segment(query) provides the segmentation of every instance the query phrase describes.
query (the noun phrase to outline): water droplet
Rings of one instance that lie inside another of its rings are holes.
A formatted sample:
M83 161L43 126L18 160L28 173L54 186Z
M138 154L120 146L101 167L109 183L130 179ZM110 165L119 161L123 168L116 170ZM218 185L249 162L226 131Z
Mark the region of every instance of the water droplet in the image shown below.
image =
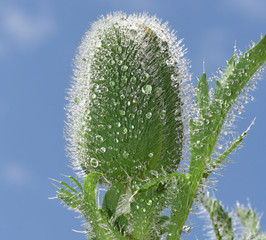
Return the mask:
M119 122L118 121L116 125L119 127L121 126L121 123Z
M119 59L118 64L120 67L123 63L123 61L121 60L120 61Z
M147 81L149 79L150 75L147 73L145 73L142 77L142 81Z
M126 129L128 128L123 128L123 134L126 134L128 130Z
M144 214L146 211L146 209L144 207L143 210Z
M131 79L131 81L132 83L136 83L137 80L135 76L134 75Z
M201 141L198 140L196 143L196 146L194 146L198 149L202 148L203 147L203 143L202 145Z
M133 29L132 29L129 31L131 36L134 37L137 35L137 31Z
M142 87L142 92L145 94L151 94L152 88L152 86L150 85L144 85L146 86Z
M152 117L152 113L150 112L149 111L146 115L146 118L149 119Z
M127 151L124 151L123 153L123 157L126 158L128 158L129 154Z
M186 234L189 234L191 232L191 228L189 226L185 225L184 225L182 230L184 230L182 231Z
M151 206L152 204L152 200L149 200L147 203L148 206Z
M110 62L111 65L114 65L115 64L115 60L112 59Z
M79 98L75 97L74 101L75 103L79 103Z
M102 153L105 153L106 152L106 148L105 147L101 147L100 149Z
M94 158L91 158L90 163L92 167L96 168L98 165L98 160Z
M96 94L94 92L92 95L93 100L94 99L96 98Z
M125 111L124 110L120 110L119 113L120 115L124 116L125 115Z
M120 55L122 52L122 47L120 46L118 46L117 51Z
M122 80L125 84L127 82L127 78L128 77L124 76L123 75Z
M162 88L158 87L155 89L155 93L158 98L162 93L163 92Z
M115 86L115 82L114 81L110 81L109 85L110 83L110 86L114 87L112 86Z
M100 142L103 142L104 139L103 138L101 135L96 135L96 140Z
M166 115L166 110L162 110L161 115L160 113L160 117L161 119L165 119Z
M129 116L132 120L133 119L135 118L135 114L131 113L130 112Z
M149 157L153 157L153 153L152 152L148 154Z
M128 70L128 66L127 65L123 65L121 68L122 71L127 71Z

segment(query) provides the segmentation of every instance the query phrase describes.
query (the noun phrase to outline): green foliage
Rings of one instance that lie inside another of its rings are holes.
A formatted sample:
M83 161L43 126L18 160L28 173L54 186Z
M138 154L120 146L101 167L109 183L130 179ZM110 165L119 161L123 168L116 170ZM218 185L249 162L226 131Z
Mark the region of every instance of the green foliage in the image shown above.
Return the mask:
M228 216L228 212L223 210L223 208L217 200L213 200L212 201L210 197L203 197L201 200L203 205L207 210L209 213L213 228L214 231L217 239L220 240L224 239L228 240L232 240L233 238L233 230L232 221L231 217Z
M79 212L87 222L88 239L101 240L107 239L154 240L162 239L179 240L194 201L199 195L199 189L203 189L202 182L206 181L211 173L216 170L229 154L233 152L246 136L249 128L230 144L228 148L216 158L212 158L222 129L230 111L250 80L266 60L266 36L240 57L235 55L228 61L223 75L215 83L213 95L209 89L206 73L202 74L196 89L196 106L191 118L187 112L192 105L187 94L189 75L187 71L187 62L183 57L184 51L178 42L173 42L173 36L169 29L154 18L146 16L126 16L118 14L99 21L84 38L76 61L75 80L69 93L68 118L68 138L74 166L79 167L85 177L83 185L73 177L69 177L75 187L59 181L64 188L60 188L57 196L70 208ZM213 228L217 239L230 239L234 238L232 219L217 200L212 200L208 197L202 197L201 201L209 213ZM242 239L263 239L264 235L259 232L259 220L253 210L237 207L237 215L245 231ZM96 194L99 184L108 187L100 207L97 203ZM186 162L183 156L188 136L190 140L189 144L190 162ZM184 169L179 165L183 160L189 169ZM170 216L166 216L163 211L170 208Z
M225 211L220 203L218 203L217 199L212 199L207 196L202 196L201 199L202 204L209 214L209 215L216 238L220 240L230 240L234 239L234 234L232 222L238 219L233 219L229 215L227 211ZM236 214L235 218L237 217L243 227L241 232L241 239L244 240L256 240L254 239L261 240L266 239L265 233L260 232L260 219L255 212L249 205L248 209L238 204L236 210Z

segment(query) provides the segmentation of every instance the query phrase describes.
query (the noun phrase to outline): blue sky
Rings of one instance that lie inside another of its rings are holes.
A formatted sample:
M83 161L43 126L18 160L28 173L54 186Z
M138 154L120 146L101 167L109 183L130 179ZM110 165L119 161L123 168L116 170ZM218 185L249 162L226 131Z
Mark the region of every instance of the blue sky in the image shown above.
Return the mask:
M65 156L63 132L65 116L64 107L66 103L64 98L71 79L73 59L82 37L91 24L102 14L120 10L129 13L144 11L168 21L170 26L178 32L178 38L184 38L184 43L188 50L187 56L190 60L194 83L196 84L196 77L202 74L202 59L205 58L207 77L219 67L225 67L225 60L229 59L233 53L233 47L236 41L238 49L246 51L251 40L257 42L266 28L266 2L262 0L166 0L162 1L156 0L69 0L65 1L39 0L0 0L0 151L0 185L1 189L0 208L0 240L56 240L60 239L69 240L86 239L84 235L70 229L83 230L77 215L60 205L58 200L47 200L55 194L55 189L48 177L62 179L61 174L73 174L69 166L69 159ZM253 94L256 100L246 105L244 114L239 117L237 130L240 134L256 116L256 121L244 142L245 146L232 156L232 162L226 164L226 169L222 171L223 177L218 176L216 197L228 207L235 207L236 200L246 204L248 199L259 212L266 212L266 159L265 155L266 117L266 81L264 73L264 79L259 82L258 87ZM197 233L199 239L204 239L195 228L201 229L201 222L195 219L192 223L192 233L183 239L196 239ZM266 231L266 215L262 220L262 226Z

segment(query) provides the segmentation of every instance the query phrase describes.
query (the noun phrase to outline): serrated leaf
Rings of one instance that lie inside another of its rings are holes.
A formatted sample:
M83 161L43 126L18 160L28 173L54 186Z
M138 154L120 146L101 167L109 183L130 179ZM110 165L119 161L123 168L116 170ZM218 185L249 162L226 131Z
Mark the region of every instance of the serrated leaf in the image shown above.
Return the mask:
M77 189L75 189L62 181L60 181L60 184L67 188L71 191L77 194L80 194L75 190Z
M89 173L84 181L83 186L83 193L84 197L83 206L83 213L85 217L90 223L93 229L93 231L96 235L96 239L120 240L125 240L126 238L124 237L119 233L111 226L110 225L108 221L103 218L101 213L97 206L96 200L96 196L95 192L98 184L99 178L104 175L103 174L98 172L93 172Z
M83 191L82 186L79 181L74 178L75 177L69 176L70 179L75 183L76 183L76 184L82 192L82 189Z
M244 207L240 206L238 206L236 210L237 214L237 216L239 219L241 223L244 228L245 232L243 235L244 235L244 239L249 240L254 239L257 235L259 233L260 225L260 220L257 216L254 210L250 207L249 209L245 209Z
M80 205L81 203L81 199L76 196L72 194L72 196L64 194L65 193L60 193L56 195L56 197L64 202L68 207L73 209L75 210L79 210Z
M102 212L106 217L109 220L113 217L115 216L117 205L123 190L124 186L122 183L118 182L116 183L114 183L107 191L104 196L102 206Z
M219 240L232 240L233 238L234 232L233 234L232 220L230 216L229 218L228 212L223 210L223 208L216 199L212 200L211 199L211 198L206 196L206 197L201 198L201 201L203 205L209 213L209 214L216 237Z

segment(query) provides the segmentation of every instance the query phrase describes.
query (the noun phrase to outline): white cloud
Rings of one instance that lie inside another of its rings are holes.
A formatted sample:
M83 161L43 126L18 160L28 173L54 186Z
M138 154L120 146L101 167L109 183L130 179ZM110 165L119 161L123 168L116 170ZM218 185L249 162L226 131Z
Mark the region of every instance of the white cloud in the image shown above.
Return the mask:
M28 170L23 166L18 163L11 162L3 166L1 166L1 170L0 175L1 179L9 184L20 185L24 185L29 183L30 181L30 174Z
M23 9L10 5L0 5L0 31L1 35L0 44L0 56L8 52L13 49L29 47L36 46L44 40L55 31L55 25L53 19L48 12L41 9L39 12L28 12Z
M237 10L236 11L236 13L241 12L250 17L257 19L266 19L265 8L266 10L266 1L264 0L227 0L229 1L225 1L225 2L229 8Z

